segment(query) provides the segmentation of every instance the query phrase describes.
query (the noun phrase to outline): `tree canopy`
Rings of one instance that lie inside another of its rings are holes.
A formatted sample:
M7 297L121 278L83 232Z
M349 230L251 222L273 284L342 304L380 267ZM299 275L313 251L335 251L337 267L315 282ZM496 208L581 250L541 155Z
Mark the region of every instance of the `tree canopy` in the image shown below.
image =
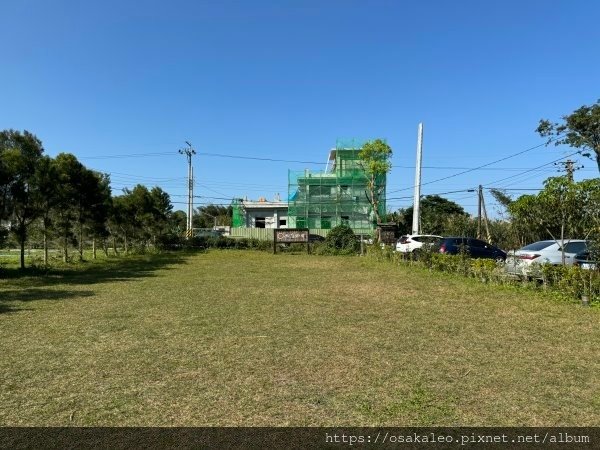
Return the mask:
M542 137L549 137L548 143L553 142L557 145L564 144L580 149L582 155L596 160L599 172L600 172L600 99L595 104L588 106L585 105L579 108L569 115L562 117L563 122L559 123L554 123L544 119L540 120L539 124L536 130Z
M385 190L384 178L391 169L391 163L392 149L386 142L380 139L375 139L364 144L358 155L367 178L367 192L365 193L372 207L377 223L381 223L381 216L380 211L381 197Z
M420 207L421 215L421 228L428 234L442 234L447 231L451 221L457 216L464 217L468 217L468 215L461 206L452 201L437 195L428 195L421 199ZM412 228L413 206L398 210L398 219L401 232L405 233L409 233Z
M108 238L112 236L114 252L121 243L127 252L132 246L142 250L156 245L157 238L179 231L182 213L174 214L170 196L159 187L148 188L139 184L131 190L126 189L121 196L112 197L109 176L87 168L73 154L61 153L54 158L44 155L41 141L34 135L26 131L5 130L0 132L0 218L3 222L0 228L0 245L5 241L7 225L21 248L20 268L25 266L25 243L41 235L44 254L44 264L48 263L48 242L52 241L59 245L65 262L69 261L68 248L76 245L80 258L84 257L84 243L91 243L94 257L97 240L101 245L108 255Z

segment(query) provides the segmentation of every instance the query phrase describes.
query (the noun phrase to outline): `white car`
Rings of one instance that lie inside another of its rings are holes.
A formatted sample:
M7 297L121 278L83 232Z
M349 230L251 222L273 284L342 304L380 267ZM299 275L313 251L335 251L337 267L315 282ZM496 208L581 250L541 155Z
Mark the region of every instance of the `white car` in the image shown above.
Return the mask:
M433 235L402 235L396 244L396 251L403 253L410 253L416 250L421 248L425 245L427 246L431 246L440 241L442 238L441 236Z
M528 245L508 254L505 265L505 270L507 273L521 277L536 277L540 275L539 266L543 264L562 265L562 250L564 245L565 261L565 265L573 265L576 254L587 251L587 242L584 240L571 239L573 240L564 240L561 245L560 241L551 240L539 241Z

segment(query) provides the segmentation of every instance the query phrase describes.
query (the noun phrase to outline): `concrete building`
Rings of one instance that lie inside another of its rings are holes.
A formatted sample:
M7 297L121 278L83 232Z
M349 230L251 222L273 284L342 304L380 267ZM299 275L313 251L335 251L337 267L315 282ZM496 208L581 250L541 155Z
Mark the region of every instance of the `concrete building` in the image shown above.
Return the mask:
M278 194L273 201L268 201L265 197L261 197L257 200L240 199L233 202L233 228L287 228L288 224L288 203L280 199Z

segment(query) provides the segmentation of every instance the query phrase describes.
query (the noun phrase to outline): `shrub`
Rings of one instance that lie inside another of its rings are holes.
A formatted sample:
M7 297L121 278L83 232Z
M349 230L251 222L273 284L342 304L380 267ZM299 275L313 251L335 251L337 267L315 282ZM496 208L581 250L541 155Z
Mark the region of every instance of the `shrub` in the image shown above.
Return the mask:
M324 252L328 254L355 254L359 249L359 241L351 228L345 225L340 225L331 229L323 242L323 246L319 246L319 252L323 253Z

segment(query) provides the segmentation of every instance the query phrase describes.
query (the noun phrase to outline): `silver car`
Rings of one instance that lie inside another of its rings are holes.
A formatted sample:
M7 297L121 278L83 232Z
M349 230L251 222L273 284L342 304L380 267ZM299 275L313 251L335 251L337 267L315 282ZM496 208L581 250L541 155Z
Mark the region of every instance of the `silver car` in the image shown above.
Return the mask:
M573 265L575 260L575 256L579 253L587 251L587 242L584 240L571 239L562 241L548 240L535 242L508 254L505 265L505 271L510 274L520 277L539 277L541 274L540 268L541 264L562 265L562 250L564 246L565 261L565 265Z

